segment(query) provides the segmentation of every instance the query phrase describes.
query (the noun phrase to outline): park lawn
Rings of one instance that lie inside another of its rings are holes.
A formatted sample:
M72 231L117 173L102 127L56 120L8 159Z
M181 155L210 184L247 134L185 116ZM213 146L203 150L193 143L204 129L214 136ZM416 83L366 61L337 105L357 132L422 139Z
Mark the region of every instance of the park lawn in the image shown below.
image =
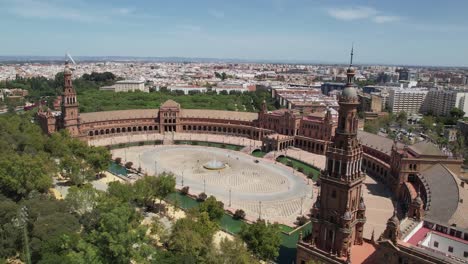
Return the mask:
M204 146L222 148L238 151L242 149L243 147L243 146L228 144L218 143L214 142L194 141L176 141L173 143L180 145L191 145ZM224 148L223 146L224 144Z
M306 175L310 175L311 172L313 175L312 179L313 181L317 181L320 173L320 171L314 167L310 165L292 158L282 156L276 159L276 160L286 165L287 165L289 161L291 161L295 170L298 170L298 168L302 168L304 174Z
M267 153L260 150L254 150L252 153L252 155L259 158L263 158Z
M268 102L270 107L274 107L273 101L270 97L268 91L261 91L231 94L221 94L211 93L188 95L165 92L153 92L149 93L139 92L117 93L109 91L103 91L91 89L78 91L78 97L80 104L80 112L90 112L135 109L157 109L165 101L171 99L179 103L183 109L203 109L222 110L246 112L257 112L264 98Z

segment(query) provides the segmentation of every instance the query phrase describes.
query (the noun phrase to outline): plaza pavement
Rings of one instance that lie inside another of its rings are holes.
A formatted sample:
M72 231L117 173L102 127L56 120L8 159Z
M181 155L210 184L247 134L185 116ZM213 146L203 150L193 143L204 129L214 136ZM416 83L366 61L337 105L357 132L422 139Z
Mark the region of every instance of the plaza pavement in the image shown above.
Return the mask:
M294 171L288 167L270 160L260 159L241 152L217 148L186 145L158 145L154 146L143 146L112 150L113 157L126 157L128 161L132 161L137 166L141 166L142 170L152 175L165 171L175 173L177 188L183 188L182 184L190 187L190 193L197 195L202 192L213 195L225 204L225 208L231 211L242 209L246 212L248 220L253 221L260 217L269 221L292 225L299 214L307 214L312 205L311 193L312 183L302 174ZM227 163L228 167L219 171L203 169L203 164L215 159ZM258 164L254 160L259 160Z
M363 195L367 208L366 212L367 220L364 230L364 237L370 239L373 230L376 240L383 231L387 220L393 213L393 205L391 199L392 195L385 185L368 176L365 182L365 188L363 188ZM242 152L247 154L261 146L261 141L251 140L240 137L205 134L173 133L164 135L160 134L145 134L104 138L92 140L89 144L103 146L104 145L134 142L149 140L190 140L207 141L245 146ZM300 194L291 200L285 199L274 201L266 201L262 202L262 215L265 219L268 215L272 215L272 221L277 220L289 225L293 222L295 218L300 212ZM274 161L279 155L285 155L312 165L320 169L324 169L325 165L325 156L307 152L297 148L288 148L287 151L275 152L271 152L266 155L264 159L260 159L262 163L277 166L292 173L292 169ZM255 220L258 216L260 209L259 201L255 199L250 201L235 202L233 195L231 198L231 208L227 209L241 208L246 211L250 211L251 216L251 220ZM303 200L303 213L307 214L317 195L318 187L311 184L308 187L313 188L313 199L307 199ZM290 217L278 217L277 209L278 207L285 212L290 212ZM191 192L202 191L203 182L198 182L197 187L190 186ZM225 196L228 191L224 190L226 192L220 198L228 208L229 198ZM134 164L138 164L138 154L134 152L133 157ZM308 185L304 176L297 172L294 172L304 179L304 184ZM213 195L217 191L215 182L213 186ZM181 187L181 179L178 178L178 187ZM148 171L155 166L150 165ZM210 194L210 190L207 187L207 193ZM273 207L270 203L277 204ZM181 167L179 163L175 167ZM113 152L119 151L125 151L122 149ZM121 152L121 157L124 158Z

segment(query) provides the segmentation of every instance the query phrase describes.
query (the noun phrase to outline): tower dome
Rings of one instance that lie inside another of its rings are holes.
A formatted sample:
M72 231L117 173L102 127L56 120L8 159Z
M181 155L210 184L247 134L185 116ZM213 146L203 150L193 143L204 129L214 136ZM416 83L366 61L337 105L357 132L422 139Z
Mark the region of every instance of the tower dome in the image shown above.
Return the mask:
M355 88L351 86L348 86L344 88L342 92L342 96L344 97L351 98L356 98L358 97L357 92Z

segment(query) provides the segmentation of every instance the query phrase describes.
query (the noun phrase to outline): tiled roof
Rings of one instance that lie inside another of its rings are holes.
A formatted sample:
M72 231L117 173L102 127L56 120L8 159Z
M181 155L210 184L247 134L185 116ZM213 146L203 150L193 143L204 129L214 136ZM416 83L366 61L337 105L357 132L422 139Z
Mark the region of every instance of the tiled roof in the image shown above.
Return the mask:
M445 154L434 144L428 141L422 141L409 146L410 149L414 151L420 155L442 156L445 156Z
M136 119L134 118L156 118L158 114L159 109L134 109L130 110L124 110L108 111L96 112L84 113L80 113L80 118L82 123L96 122L100 121L113 120Z
M258 113L246 112L225 111L217 110L190 109L181 109L181 117L188 118L199 118L220 119L231 120L252 121L258 119Z
M162 104L161 104L160 108L180 108L180 104L171 99L170 99L166 101Z
M429 219L433 219L440 222L448 223L457 209L459 200L459 191L455 177L446 167L440 164L436 164L422 172L421 175L427 182L429 186L430 195L428 195L428 200L430 197L430 205L429 209L426 213L426 215Z
M362 145L375 149L376 149L388 155L390 155L393 144L394 143L392 139L363 131L358 131L358 132L357 136L360 141Z

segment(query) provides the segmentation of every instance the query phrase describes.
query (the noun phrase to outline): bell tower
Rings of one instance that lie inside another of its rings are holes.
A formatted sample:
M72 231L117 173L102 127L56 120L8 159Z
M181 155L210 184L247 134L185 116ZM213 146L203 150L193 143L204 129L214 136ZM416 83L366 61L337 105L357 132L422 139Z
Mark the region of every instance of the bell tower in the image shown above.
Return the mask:
M316 247L324 251L329 252L339 257L348 257L349 251L352 245L361 245L363 241L363 228L366 221L365 213L366 207L362 195L362 185L365 179L365 174L361 172L361 165L363 153L362 147L357 138L358 120L357 108L359 104L357 92L353 83L355 72L352 66L353 52L352 48L350 64L347 70L347 83L339 98L338 125L333 142L328 148L326 154L326 166L320 176L321 185L320 194L311 212L311 219L313 223L312 242Z
M64 87L61 98L62 127L68 130L71 136L75 136L79 135L79 128L78 130L79 122L78 123L79 116L79 111L77 98L75 89L73 88L72 81L72 72L69 67L68 61L65 62L64 79Z

